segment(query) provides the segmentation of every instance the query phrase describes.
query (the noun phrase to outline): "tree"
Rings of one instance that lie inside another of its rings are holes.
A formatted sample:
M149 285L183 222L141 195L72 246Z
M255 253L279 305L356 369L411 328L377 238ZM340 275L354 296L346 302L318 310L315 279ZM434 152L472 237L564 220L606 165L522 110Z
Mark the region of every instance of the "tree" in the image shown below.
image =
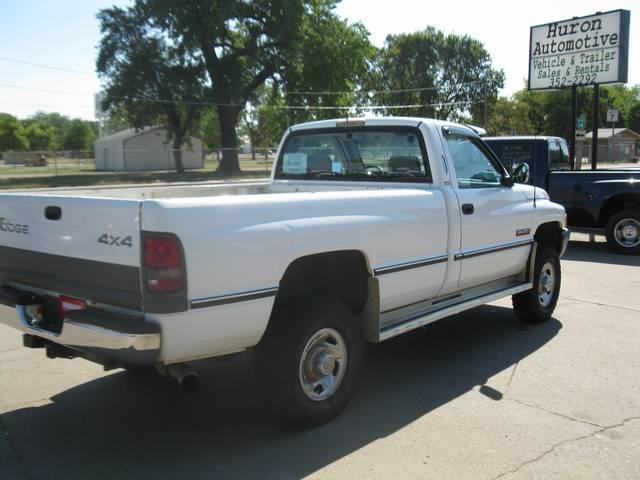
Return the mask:
M24 128L17 118L12 115L5 113L0 113L0 152L5 151L19 151L27 150L29 147L29 143Z
M73 119L70 123L68 129L66 130L63 142L63 148L66 150L88 151L93 150L93 144L96 138L95 132L89 122L78 119Z
M332 17L337 0L229 0L225 1L203 0L193 0L189 2L177 2L169 0L137 0L134 6L126 8L128 12L137 8L141 11L148 27L161 36L165 44L173 46L187 57L202 62L208 78L209 100L215 106L219 120L221 141L224 149L219 171L224 174L231 174L239 171L237 148L238 142L236 127L242 111L260 86L270 79L284 78L293 53L302 46L305 40L304 26L307 18ZM331 65L326 62L324 72L330 71ZM336 40L325 37L319 41Z
M141 1L125 9L114 7L99 11L102 35L96 69L106 81L103 104L104 109L118 109L135 128L159 124L166 128L168 135L167 142L171 140L176 171L181 174L184 170L180 150L197 128L205 92L203 62L195 57L181 44L175 42L146 19L145 9L150 2Z
M530 91L524 88L513 95L512 101L523 108L526 106L531 127L530 134L560 136L568 139L571 135L571 89L566 89L550 91ZM619 109L621 117L618 126L631 126L634 105L640 103L640 87L636 86L632 87L622 86L600 86L599 116L596 128L601 128L607 125L606 118L607 107ZM587 122L586 129L591 131L595 128L592 115L593 87L579 87L577 91L577 104L578 114L586 112Z
M240 113L255 90L280 69L284 62L285 49L299 38L299 26L305 11L305 0L258 0L249 2L241 0L214 1L196 0L189 2L176 2L169 0L138 0L135 5L142 10L150 25L166 33L169 41L183 49L191 56L203 61L211 87L211 98L216 107L220 125L223 155L219 170L226 175L239 172L236 127Z
M376 65L371 72L369 83L375 91L397 90L401 92L377 94L372 95L372 103L376 105L420 105L419 108L408 109L388 108L384 110L387 114L405 114L409 113L420 116L459 120L471 112L474 118L483 116L484 110L483 102L495 99L504 82L504 73L493 69L490 56L481 42L466 35L446 34L430 26L426 30L409 34L389 35L384 46L379 52Z
M328 2L311 2L310 13L303 18L300 26L301 40L288 49L283 72L277 76L273 92L280 90L285 94L283 104L301 108L286 110L288 123L296 123L304 121L341 116L358 112L347 108L361 102L359 91L375 58L377 51L369 41L367 29L360 23L351 24L335 15L331 8L326 8ZM272 94L269 98L273 102L277 98Z
M628 118L628 128L629 128L637 133L640 133L640 102L635 104L630 108Z
M55 112L45 112L39 111L27 118L23 123L27 127L32 124L36 123L46 127L47 128L51 127L55 132L55 136L53 140L49 145L49 149L54 150L58 150L62 148L63 143L66 132L69 127L71 122L70 118L59 113Z
M490 106L488 120L486 127L487 133L492 136L509 135L524 135L531 134L533 127L529 117L529 109L526 103L516 101L512 98L500 97Z
M199 127L197 134L202 141L206 148L215 148L220 147L221 143L220 138L219 120L215 108L211 107L208 107L202 111Z
M57 137L58 133L56 128L52 125L44 123L40 121L35 121L31 122L24 122L27 123L25 130L25 134L28 139L30 150L55 150L59 144L57 142Z
M619 120L616 126L625 127L629 127L631 109L640 102L640 85L637 85L629 87L625 85L613 85L600 88L602 98L606 102L605 113L607 108L617 109L619 112Z
M285 98L278 90L276 85L262 87L257 98L251 105L253 107L245 121L252 124L253 137L251 141L253 146L262 147L273 147L277 145L283 133L287 126L288 117L284 108L285 104Z
M119 104L120 105L112 105L106 113L105 111L102 120L103 135L107 135L134 127L130 121L130 114L123 105Z

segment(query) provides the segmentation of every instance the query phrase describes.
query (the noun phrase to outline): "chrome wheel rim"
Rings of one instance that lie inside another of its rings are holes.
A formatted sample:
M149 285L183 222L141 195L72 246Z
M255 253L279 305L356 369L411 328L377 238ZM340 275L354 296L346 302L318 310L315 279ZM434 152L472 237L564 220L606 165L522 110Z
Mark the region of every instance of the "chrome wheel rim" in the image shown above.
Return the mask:
M548 307L551 303L555 293L556 281L555 266L550 262L546 262L543 266L540 273L538 288L538 298L539 302L542 307Z
M627 218L619 221L615 226L613 231L616 242L620 245L626 248L632 248L640 245L640 222L632 218Z
M306 396L314 401L322 401L332 396L338 389L345 375L348 358L346 344L341 334L333 328L326 328L320 330L311 336L302 353L299 364L299 378L301 386Z

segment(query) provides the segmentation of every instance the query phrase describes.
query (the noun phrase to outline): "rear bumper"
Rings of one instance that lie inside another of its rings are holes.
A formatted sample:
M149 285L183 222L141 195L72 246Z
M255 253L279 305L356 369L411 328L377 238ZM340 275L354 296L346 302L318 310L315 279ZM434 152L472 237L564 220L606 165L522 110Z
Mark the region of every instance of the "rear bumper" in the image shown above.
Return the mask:
M159 357L161 342L161 330L158 324L148 322L140 318L93 309L70 311L64 319L59 334L38 326L29 314L29 306L37 303L37 298L2 286L0 294L0 303L16 308L17 317L4 316L0 317L0 322L15 328L26 334L41 338L47 341L96 356L107 361L130 364L154 364Z
M562 257L564 254L567 248L570 237L570 230L567 228L563 228L562 231L562 238L560 254L559 256Z

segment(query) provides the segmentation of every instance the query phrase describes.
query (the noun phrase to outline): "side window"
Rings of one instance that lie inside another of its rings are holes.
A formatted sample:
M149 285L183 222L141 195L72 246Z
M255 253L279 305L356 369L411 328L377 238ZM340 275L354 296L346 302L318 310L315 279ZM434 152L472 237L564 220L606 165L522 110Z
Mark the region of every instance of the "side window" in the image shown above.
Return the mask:
M562 164L562 155L559 142L556 140L549 140L549 163L550 169L556 168Z
M569 169L570 167L570 161L568 148L567 143L563 140L560 141L561 153L561 163L560 167Z
M454 133L447 133L445 137L453 162L458 182L458 188L484 188L501 186L501 175L496 169L489 158L473 140L471 137Z

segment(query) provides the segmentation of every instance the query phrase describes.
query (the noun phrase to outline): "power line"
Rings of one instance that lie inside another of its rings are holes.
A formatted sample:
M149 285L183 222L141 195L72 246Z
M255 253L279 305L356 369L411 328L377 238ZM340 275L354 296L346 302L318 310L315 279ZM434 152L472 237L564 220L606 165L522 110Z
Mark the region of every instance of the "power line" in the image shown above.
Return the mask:
M377 95L399 93L408 93L437 90L442 87L430 86L432 87L424 87L405 89L370 90L362 91L284 91L285 95L338 95L358 93L361 94L370 94ZM455 85L456 88L461 86L485 83L479 79L478 81L463 82Z
M35 67L66 72L71 73L85 75L95 77L95 74L87 72L75 70L59 67L23 61L4 57L0 57L0 60L8 62L30 66Z
M0 102L0 105L8 106L27 107L42 107L65 108L94 108L93 106L87 105L65 105L43 104L40 103L36 104L28 104L18 103L4 102Z
M26 90L43 92L50 93L64 94L68 95L81 96L93 96L95 93L73 92L56 90L33 87L15 85L7 84L0 83L0 87L19 89Z
M288 91L282 92L286 95L317 95L334 96L350 94L373 95L379 95L403 93L412 93L424 91L431 91L440 89L442 87L433 86L429 87L423 87L404 89L395 89L377 90L355 91L350 90L340 91ZM21 61L0 57L0 60L44 68L92 76L95 76L91 73L50 66ZM69 92L14 85L4 84L0 84L0 86L13 88L40 91L52 93L57 93L75 95L84 95L83 93ZM485 83L479 79L478 81L463 82L455 85L455 88L467 85L471 85ZM240 91L240 89L216 88L217 91ZM86 93L86 95L93 95L93 93Z
M484 100L476 101L438 102L426 104L388 105L375 105L365 106L361 105L341 106L315 106L293 105L269 105L270 108L285 110L303 110L307 111L318 110L349 110L353 109L370 110L374 111L388 109L407 109L427 107L438 107L464 105L482 104ZM90 105L65 105L43 104L28 104L5 102L0 102L0 105L11 106L34 107L74 108L95 108ZM208 106L218 106L237 107L241 108L241 106L236 104L224 104L205 102L182 102L184 103ZM138 99L135 101L148 102L158 102L163 103L174 102L170 100L150 99Z

